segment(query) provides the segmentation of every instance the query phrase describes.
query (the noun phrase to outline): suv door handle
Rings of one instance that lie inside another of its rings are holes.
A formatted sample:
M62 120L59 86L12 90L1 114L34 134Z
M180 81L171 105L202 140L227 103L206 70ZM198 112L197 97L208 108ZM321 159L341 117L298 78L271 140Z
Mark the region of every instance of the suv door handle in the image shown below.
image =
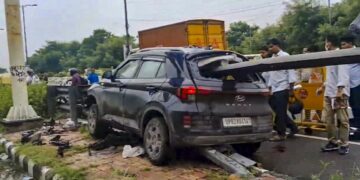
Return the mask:
M146 90L151 91L157 91L158 89L158 87L152 86L148 86L147 85Z

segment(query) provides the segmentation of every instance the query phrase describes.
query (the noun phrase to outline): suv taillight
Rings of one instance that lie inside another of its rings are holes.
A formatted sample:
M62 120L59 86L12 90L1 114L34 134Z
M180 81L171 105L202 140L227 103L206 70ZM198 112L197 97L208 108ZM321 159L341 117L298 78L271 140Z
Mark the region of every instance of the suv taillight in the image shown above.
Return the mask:
M214 92L213 90L202 87L199 87L197 88L193 86L188 86L180 88L177 91L177 96L182 100L195 100L195 95L208 95Z

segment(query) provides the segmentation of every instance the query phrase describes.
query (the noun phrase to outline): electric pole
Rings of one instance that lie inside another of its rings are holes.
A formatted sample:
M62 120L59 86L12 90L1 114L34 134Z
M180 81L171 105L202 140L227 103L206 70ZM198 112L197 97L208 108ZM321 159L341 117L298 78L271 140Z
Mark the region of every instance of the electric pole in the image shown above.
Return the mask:
M22 18L23 24L24 38L25 54L25 59L26 63L25 64L29 63L28 62L28 57L27 42L26 28L25 13L25 7L29 7L33 6L31 7L37 6L37 4L27 4L25 5L21 5L22 11Z
M130 42L129 29L128 31L129 27L127 13L127 0L124 0L125 15L125 19L126 35L126 52L123 52L127 54L125 55L128 56L130 52Z
M331 6L331 0L328 0L328 6L329 20L329 24L332 25L332 19Z

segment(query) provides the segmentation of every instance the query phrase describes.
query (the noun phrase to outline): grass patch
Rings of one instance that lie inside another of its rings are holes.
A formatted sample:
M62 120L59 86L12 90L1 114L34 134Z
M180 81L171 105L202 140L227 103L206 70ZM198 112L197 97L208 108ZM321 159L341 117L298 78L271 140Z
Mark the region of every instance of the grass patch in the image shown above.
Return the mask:
M147 172L151 171L151 168L147 168L149 167L142 169L141 171Z
M26 145L22 145L18 146L18 152L27 156L34 161L34 162L44 166L48 166L52 168L55 172L67 180L84 180L85 178L85 169L74 169L69 167L63 162L58 158L56 156L57 152L56 147L36 146L35 146L27 144Z
M1 145L0 148L0 154L5 153L5 149L4 146Z
M39 115L42 117L48 117L46 96L47 94L47 85L45 84L35 84L37 85L32 85L28 86L28 93L29 103L34 109L37 113ZM6 117L9 110L13 104L12 99L11 85L4 84L0 84L0 100L1 98L0 105L0 119L4 118Z
M222 171L209 170L207 174L206 179L211 180L227 180L229 176L230 175L226 172Z
M113 173L114 176L123 180L136 180L136 175L128 172L128 169L124 170L114 170Z
M85 139L92 139L92 137L88 131L87 126L86 125L82 125L79 129L79 131L83 136Z
M66 152L66 156L74 156L72 155L83 153L88 151L88 150L87 146L83 145L85 146L76 145L78 146L73 146Z
M2 125L0 125L0 134L5 133L6 133L6 130L4 126Z
M330 166L335 164L335 162L328 162L320 161L321 167L321 169L319 173L311 176L311 180L320 180L324 178L322 177L324 173L329 167ZM343 173L337 170L335 173L331 174L330 173L329 179L332 180L343 180L345 179ZM357 165L355 162L352 171L352 178L350 179L360 179L360 169Z

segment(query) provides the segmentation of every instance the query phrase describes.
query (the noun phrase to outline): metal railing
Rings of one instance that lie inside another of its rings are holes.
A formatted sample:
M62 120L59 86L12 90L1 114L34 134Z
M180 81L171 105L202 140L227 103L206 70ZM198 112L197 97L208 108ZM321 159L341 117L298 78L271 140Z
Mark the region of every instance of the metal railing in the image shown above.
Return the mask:
M87 95L87 91L90 86L66 86L52 85L48 85L47 90L48 93L47 96L48 111L51 119L52 119L56 118L54 117L57 111L61 111L69 113L70 115L71 120L77 123L78 118L82 118L87 116L86 113L87 106L86 99Z

